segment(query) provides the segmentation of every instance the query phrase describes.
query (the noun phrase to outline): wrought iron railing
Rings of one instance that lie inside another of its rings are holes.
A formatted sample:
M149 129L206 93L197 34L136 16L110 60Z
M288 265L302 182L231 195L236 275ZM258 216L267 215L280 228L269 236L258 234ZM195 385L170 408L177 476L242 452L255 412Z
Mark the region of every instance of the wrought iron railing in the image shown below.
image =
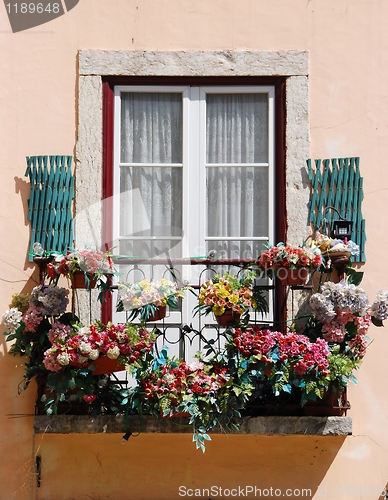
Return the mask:
M172 355L186 359L191 358L198 351L203 351L203 347L211 344L215 350L221 350L228 335L228 328L220 327L212 316L190 315L190 309L185 312L182 308L178 311L170 311L165 319L149 325L158 331L157 349L167 345L172 351ZM194 293L198 293L203 282L210 278L215 273L223 273L227 270L233 274L238 275L247 269L255 266L255 261L251 259L235 259L185 258L172 259L166 258L149 259L131 258L121 258L115 260L115 265L120 268L125 268L125 277L133 279L133 275L138 271L141 277L153 277L152 268L164 266L165 270L164 275L181 283L190 288ZM258 281L254 284L266 293L270 312L264 317L253 309L249 310L249 324L257 324L266 325L273 324L276 312L274 305L273 294L275 287L265 278ZM196 266L196 277L189 284L181 275L183 266ZM113 302L107 307L115 307ZM190 296L190 291L186 291L187 295Z

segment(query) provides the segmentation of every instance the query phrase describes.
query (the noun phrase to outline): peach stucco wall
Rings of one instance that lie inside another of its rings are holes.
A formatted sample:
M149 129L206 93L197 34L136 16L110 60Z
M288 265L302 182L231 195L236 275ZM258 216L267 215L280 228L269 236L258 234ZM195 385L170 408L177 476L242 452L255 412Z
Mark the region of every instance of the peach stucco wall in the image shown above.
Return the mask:
M30 155L73 154L77 138L77 52L88 49L174 51L246 51L276 51L303 50L309 53L309 114L310 158L323 158L360 156L364 186L363 214L367 225L367 237L364 287L371 298L380 288L388 288L388 278L384 263L388 237L384 230L387 208L388 170L385 165L388 154L387 128L388 124L387 78L388 74L388 2L383 0L204 0L81 0L73 10L53 21L19 33L12 34L4 6L0 5L0 140L1 184L0 207L0 312L7 308L12 294L30 290L38 277L26 256L29 234L26 207L29 189L25 172L25 157ZM23 373L23 362L8 355L4 340L0 345L0 444L1 448L0 499L80 500L153 499L178 498L178 485L204 489L214 484L227 488L250 483L259 487L320 489L314 498L379 498L368 491L388 483L388 384L385 372L388 337L384 329L373 329L370 333L374 341L357 376L359 384L350 386L349 397L352 404L353 436L346 438L235 437L215 436L205 455L195 451L188 436L141 435L120 448L118 435L86 436L34 435L32 430L34 394L33 388L17 397L17 389ZM32 467L37 451L42 457L42 486L36 490Z

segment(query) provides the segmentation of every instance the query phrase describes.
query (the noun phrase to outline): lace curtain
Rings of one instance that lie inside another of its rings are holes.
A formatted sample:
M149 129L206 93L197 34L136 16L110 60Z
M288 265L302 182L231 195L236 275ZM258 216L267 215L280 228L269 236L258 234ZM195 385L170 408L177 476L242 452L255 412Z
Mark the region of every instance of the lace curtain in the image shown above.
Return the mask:
M168 254L172 256L179 256L182 231L182 167L182 126L182 95L178 93L130 93L122 93L120 190L121 194L120 231L122 238L120 250L122 254L149 257ZM266 94L221 94L207 94L206 130L207 236L214 239L208 241L204 251L215 250L220 256L239 257L256 257L261 250L261 242L255 242L249 238L268 235L268 169L266 165L257 167L257 163L268 164L268 98ZM224 241L225 237L237 238L232 241ZM191 165L184 165L183 169L198 167ZM237 241L245 237L249 241Z

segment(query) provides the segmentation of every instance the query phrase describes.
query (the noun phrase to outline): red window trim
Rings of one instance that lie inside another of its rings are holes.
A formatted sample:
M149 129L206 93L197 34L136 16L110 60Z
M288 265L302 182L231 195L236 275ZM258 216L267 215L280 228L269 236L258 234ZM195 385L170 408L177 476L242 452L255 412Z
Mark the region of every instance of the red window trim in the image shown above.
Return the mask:
M113 166L114 105L114 85L193 85L197 86L204 85L275 85L275 91L275 236L276 242L285 241L287 228L286 223L285 177L286 155L285 143L286 95L286 78L282 77L187 77L142 77L134 76L124 77L119 76L115 77L103 77L102 81L103 97L103 122L102 126L103 136L102 187L104 212L102 216L102 232L103 240L109 248L113 239L112 226ZM284 330L286 315L286 294L285 287L276 284L275 303L275 317L278 322L278 330ZM112 300L110 296L107 301L102 304L101 320L106 323L112 319Z

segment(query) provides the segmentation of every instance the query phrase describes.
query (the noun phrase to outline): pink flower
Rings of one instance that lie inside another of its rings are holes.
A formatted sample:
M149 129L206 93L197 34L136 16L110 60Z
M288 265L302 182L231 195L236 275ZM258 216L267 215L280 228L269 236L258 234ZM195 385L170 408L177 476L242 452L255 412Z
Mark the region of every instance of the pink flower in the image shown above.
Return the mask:
M25 327L24 331L29 332L35 332L37 328L43 319L43 317L41 313L43 307L39 306L30 306L28 310L23 314L22 319L23 323L24 321Z

